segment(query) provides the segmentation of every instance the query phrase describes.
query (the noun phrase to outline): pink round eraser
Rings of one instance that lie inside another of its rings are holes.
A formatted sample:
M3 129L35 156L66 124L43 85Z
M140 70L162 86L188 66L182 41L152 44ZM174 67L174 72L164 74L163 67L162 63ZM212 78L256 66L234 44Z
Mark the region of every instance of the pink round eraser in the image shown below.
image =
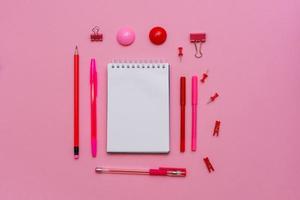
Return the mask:
M118 31L117 36L117 40L121 45L126 46L130 45L134 42L135 38L135 34L133 30L129 28L122 28Z

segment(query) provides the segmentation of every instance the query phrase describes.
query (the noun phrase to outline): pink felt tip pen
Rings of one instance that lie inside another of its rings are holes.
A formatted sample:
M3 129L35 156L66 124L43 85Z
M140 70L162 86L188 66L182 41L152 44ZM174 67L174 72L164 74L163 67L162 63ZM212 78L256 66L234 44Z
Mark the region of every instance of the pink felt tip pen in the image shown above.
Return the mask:
M92 156L95 157L96 157L97 151L97 114L96 116L97 110L97 105L96 101L97 95L97 78L96 63L95 59L91 59L90 68L90 95L91 113L91 146Z
M96 167L95 170L96 173L101 174L118 174L137 175L142 175L161 176L181 177L185 177L187 173L186 169L184 168L174 168L164 167L160 167L157 169L128 169L110 168Z
M198 78L197 76L193 76L192 79L192 134L191 149L192 151L196 151L197 143L197 112L198 94Z

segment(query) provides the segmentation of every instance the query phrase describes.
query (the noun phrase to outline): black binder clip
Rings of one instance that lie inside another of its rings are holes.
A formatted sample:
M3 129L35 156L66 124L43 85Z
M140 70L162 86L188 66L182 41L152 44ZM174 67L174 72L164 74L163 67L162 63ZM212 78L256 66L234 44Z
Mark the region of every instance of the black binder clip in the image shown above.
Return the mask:
M92 42L97 41L102 41L103 39L103 34L99 33L100 28L97 26L95 26L92 30L93 32L90 36L90 38Z

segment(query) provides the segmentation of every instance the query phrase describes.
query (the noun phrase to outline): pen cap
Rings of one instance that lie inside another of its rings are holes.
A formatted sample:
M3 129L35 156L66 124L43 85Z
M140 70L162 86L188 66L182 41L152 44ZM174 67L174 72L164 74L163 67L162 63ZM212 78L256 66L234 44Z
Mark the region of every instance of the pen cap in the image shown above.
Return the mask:
M149 172L150 175L159 176L164 176L181 177L185 177L187 173L185 168L175 168L163 167L159 167L159 169L150 169Z
M193 76L192 79L192 105L197 105L198 97L198 78L197 76Z
M182 76L181 78L180 76L180 105L185 105L186 103L186 78Z

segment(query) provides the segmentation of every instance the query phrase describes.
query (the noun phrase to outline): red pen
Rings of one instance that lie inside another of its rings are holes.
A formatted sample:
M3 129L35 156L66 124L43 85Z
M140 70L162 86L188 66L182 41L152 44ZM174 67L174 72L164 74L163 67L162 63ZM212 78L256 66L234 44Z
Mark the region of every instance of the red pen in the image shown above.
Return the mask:
M186 97L186 78L182 76L181 78L180 76L180 105L181 109L180 120L180 152L184 152L185 150L185 115Z
M79 59L78 48L76 45L74 56L74 158L77 159L79 158Z

